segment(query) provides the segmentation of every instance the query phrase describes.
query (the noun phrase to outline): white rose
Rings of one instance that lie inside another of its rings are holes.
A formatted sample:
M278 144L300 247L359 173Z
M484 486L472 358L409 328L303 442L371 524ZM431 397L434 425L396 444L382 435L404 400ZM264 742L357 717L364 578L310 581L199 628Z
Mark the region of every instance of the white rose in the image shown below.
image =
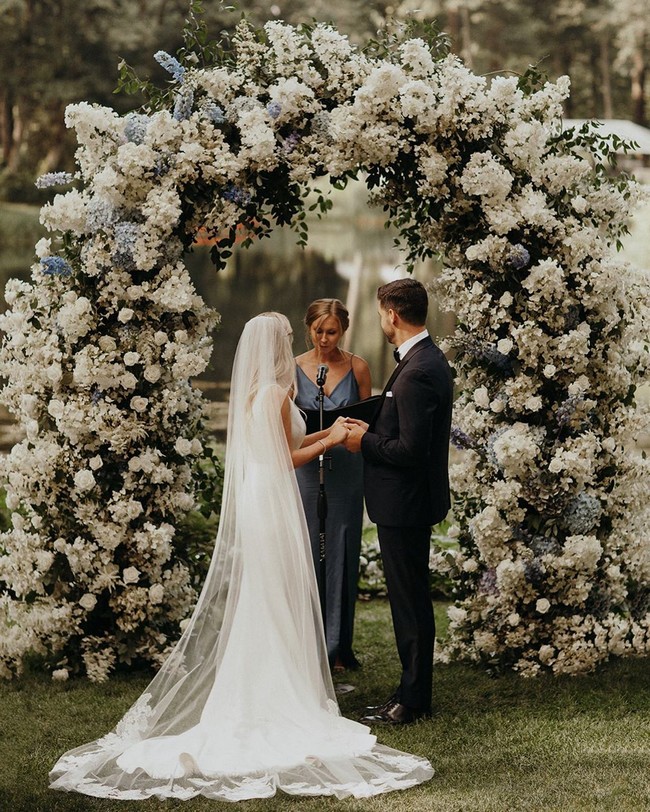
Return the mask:
M132 352L126 352L123 358L125 366L131 366L139 362L141 355L137 352L130 351Z
M505 407L505 404L503 400L499 398L495 398L497 399L492 400L489 405L492 412L499 413L503 411Z
M46 376L48 380L52 383L56 383L60 381L63 375L61 366L55 363L46 368Z
M161 604L164 596L164 588L160 583L152 585L149 589L149 599L152 604Z
M541 397L537 396L529 396L524 403L524 407L529 410L533 412L539 411L542 406L542 401Z
M490 400L488 392L486 388L482 386L477 389L474 393L473 398L475 403L481 408L488 409L490 405Z
M536 609L540 614L544 614L549 611L550 606L550 602L545 598L539 598L536 603Z
M464 621L467 616L467 612L465 609L455 606L450 606L447 610L447 615L449 619L453 622L460 622Z
M179 437L175 444L175 449L180 455L185 456L189 455L192 451L192 445L191 441L185 438Z
M542 663L547 664L554 658L555 651L553 647L545 644L540 647L539 652L539 658Z
M513 345L513 341L509 338L505 338L497 341L497 351L507 356L512 349Z
M552 378L555 374L557 370L556 366L552 364L547 364L543 370L543 375L547 378Z
M57 669L52 672L52 680L57 681L64 681L68 680L69 676L69 671L65 668Z
M153 365L151 366L147 366L144 371L144 378L150 383L156 383L160 379L162 372L161 367L157 365Z
M59 419L63 416L64 410L64 404L60 400L54 399L49 402L47 410L50 415L55 419Z
M122 308L118 314L118 320L122 323L126 323L132 319L134 315L134 311L129 308Z
M196 438L191 441L191 453L195 455L199 455L203 449L201 442Z
M188 333L184 330L177 330L174 334L174 338L177 343L182 344L187 343L188 339Z
M92 611L95 607L97 603L97 599L95 595L90 593L85 593L79 601L79 605L83 608L88 611Z
M615 450L616 446L616 442L614 438L609 437L602 440L602 448L607 452L611 453Z
M86 469L82 469L75 474L74 481L76 488L80 491L86 491L92 489L95 485L95 479L92 472Z
M168 342L168 338L167 334L161 331L157 331L154 335L154 342L157 346L161 346Z
M112 337L108 336L102 336L99 340L98 344L101 350L105 352L111 352L116 350L117 346L116 342Z
M131 409L139 413L144 412L147 408L149 401L148 399L140 396L136 396L131 399L130 404Z
M137 568L133 567L128 567L123 570L123 580L124 584L137 583L140 576L140 572Z
M507 622L510 626L515 627L520 623L520 617L518 613L514 612L514 613L509 614L507 618Z
M101 456L97 455L89 460L89 464L92 470L97 470L103 466L103 461Z
M137 378L130 372L128 372L121 376L120 377L120 382L122 386L127 389L134 389L138 382Z

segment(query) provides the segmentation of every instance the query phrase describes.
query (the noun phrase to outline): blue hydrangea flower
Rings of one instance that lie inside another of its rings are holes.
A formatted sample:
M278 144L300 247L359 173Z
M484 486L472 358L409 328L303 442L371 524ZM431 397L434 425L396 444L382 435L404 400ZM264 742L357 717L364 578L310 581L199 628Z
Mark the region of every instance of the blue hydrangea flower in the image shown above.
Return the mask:
M571 396L560 404L557 408L555 416L557 424L561 427L573 426L577 427L585 422L583 416L577 411L584 401L583 396Z
M496 571L493 567L483 572L479 580L478 587L479 593L496 595L500 592L497 584Z
M512 246L508 255L506 258L506 264L514 270L520 270L528 266L530 262L530 253L522 244L517 244Z
M194 93L192 89L186 86L185 86L176 94L173 118L179 121L187 120L191 115L194 102Z
M140 234L140 226L136 223L128 221L119 222L115 227L115 236L116 248L113 254L113 259L116 264L126 270L133 270L135 266L133 255L134 253L136 242Z
M487 459L491 464L500 470L502 470L500 463L499 463L494 450L494 443L508 430L508 426L503 426L491 434L488 438L485 446Z
M170 73L177 82L182 82L184 78L186 70L177 59L173 57L165 51L160 50L154 54L154 57L159 64L169 73Z
M474 447L475 443L470 436L459 428L454 426L451 430L451 437L450 435L451 442L457 449L468 449Z
M101 229L106 229L111 227L119 220L119 213L111 203L105 199L100 197L93 197L89 202L86 211L86 225L89 231L93 233Z
M59 256L51 256L40 259L41 270L46 275L66 277L70 276L72 273L72 268L68 262Z
M206 105L205 110L208 117L213 123L218 125L224 123L226 119L224 111L221 107L212 102Z
M72 173L62 172L57 172L45 173L38 178L35 183L36 188L43 189L55 186L65 185L70 183L74 180L74 176Z
M460 336L452 339L451 344L455 348L460 352L471 356L495 368L508 377L514 375L515 367L513 359L509 356L501 352L497 349L496 345L470 336Z
M282 109L281 105L277 102L274 101L269 103L266 108L268 113L272 119L276 119L280 116Z
M294 150L301 139L301 136L296 132L291 132L284 140L282 146L282 150L285 155L290 155Z
M602 505L599 499L592 495L582 492L570 501L564 513L563 519L568 531L572 535L585 535L592 531L599 522L602 514Z
M147 115L135 113L130 113L126 119L124 134L128 141L137 144L142 144L145 138L146 132L150 119Z
M249 193L237 186L231 185L223 193L223 197L227 200L243 206L247 205L250 201L251 197Z
M540 535L532 536L529 546L537 558L546 555L558 555L561 551L561 546L556 539Z

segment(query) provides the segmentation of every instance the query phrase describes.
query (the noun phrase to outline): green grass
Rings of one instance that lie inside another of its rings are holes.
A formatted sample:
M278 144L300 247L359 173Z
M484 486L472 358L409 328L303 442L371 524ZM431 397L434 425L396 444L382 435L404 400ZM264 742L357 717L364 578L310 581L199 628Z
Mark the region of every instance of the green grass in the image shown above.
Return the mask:
M434 718L399 729L376 729L381 743L429 757L437 773L427 785L366 800L347 800L295 798L279 794L275 798L241 803L244 812L316 812L323 810L350 812L571 812L642 812L650 809L650 677L648 660L621 660L585 677L526 680L512 674L494 680L477 669L461 665L437 666L434 687ZM56 685L37 675L0 685L0 809L4 812L99 812L110 810L152 812L159 810L232 810L232 805L198 798L188 802L153 800L138 802L107 801L47 790L47 771L62 752L107 732L146 686L147 675L122 676L98 687L81 680ZM355 718L366 704L385 697L393 690L398 671L387 604L382 599L359 604L356 645L363 669L336 679L355 685L357 690L339 697L343 713ZM444 606L437 606L442 630Z

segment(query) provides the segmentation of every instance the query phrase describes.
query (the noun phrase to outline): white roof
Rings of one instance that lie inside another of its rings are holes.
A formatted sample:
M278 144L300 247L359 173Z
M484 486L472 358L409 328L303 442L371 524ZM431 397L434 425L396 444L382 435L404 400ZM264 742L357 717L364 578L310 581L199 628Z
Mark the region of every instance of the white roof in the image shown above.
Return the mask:
M606 136L615 134L625 141L634 141L639 146L630 150L627 154L632 155L650 155L650 129L646 128L631 121L620 119L563 119L563 129L566 130L574 127L578 128L589 121L598 122L599 126L596 128L596 132L601 135Z

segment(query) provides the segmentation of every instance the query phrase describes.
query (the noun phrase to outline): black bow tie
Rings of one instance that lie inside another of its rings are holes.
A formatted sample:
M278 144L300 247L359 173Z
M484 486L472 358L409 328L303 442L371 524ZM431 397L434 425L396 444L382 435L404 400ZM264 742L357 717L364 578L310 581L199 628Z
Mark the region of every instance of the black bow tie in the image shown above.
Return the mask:
M400 349L396 348L393 351L394 358L396 362L396 363L400 363L401 360L399 350Z

